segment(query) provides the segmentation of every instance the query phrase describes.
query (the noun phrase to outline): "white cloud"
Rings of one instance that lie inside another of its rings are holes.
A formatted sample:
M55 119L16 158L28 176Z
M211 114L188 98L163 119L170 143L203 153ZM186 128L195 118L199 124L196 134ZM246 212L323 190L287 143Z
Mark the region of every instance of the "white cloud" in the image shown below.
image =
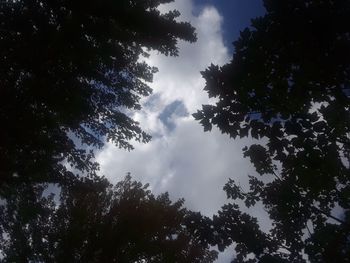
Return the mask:
M161 7L163 10L177 8L182 14L180 20L190 22L197 30L198 41L194 44L179 42L180 52L179 57L166 57L155 53L146 61L150 64L158 67L159 71L155 76L154 81L151 85L154 92L152 96L144 101L144 109L133 116L146 131L153 135L153 140L147 144L134 143L135 149L128 153L109 144L97 155L97 159L101 166L101 174L105 175L113 182L119 181L128 171L136 179L144 183L149 183L154 193L168 191L173 199L185 197L185 205L192 210L200 211L204 214L209 215L216 213L227 200L225 193L222 188L230 177L240 180L244 185L247 181L247 174L253 170L248 160L242 157L242 149L246 142L230 139L227 135L223 135L216 129L209 133L204 133L202 127L192 117L174 114L170 116L176 128L170 131L158 117L166 106L177 100L184 104L188 112L192 113L201 108L201 105L209 103L208 95L203 90L205 83L200 73L212 63L221 65L227 63L230 58L229 50L224 46L221 27L223 19L214 7L206 6L197 17L193 15L194 6L190 0L177 0L175 4ZM223 263L230 252L220 256Z
M202 127L190 116L185 117L176 115L171 116L177 128L170 132L159 119L159 115L166 106L177 100L182 102L191 114L209 101L207 93L203 91L205 83L200 73L212 63L217 64L223 64L227 62L230 56L223 42L221 27L223 19L214 7L207 6L197 16L193 16L193 1L179 0L172 4L161 7L163 11L176 8L182 13L181 20L190 22L196 29L198 40L195 44L184 42L179 43L180 53L178 57L167 57L154 53L146 62L159 68L159 72L155 76L154 81L151 85L154 92L152 96L145 101L143 110L135 114L134 118L139 121L144 129L154 136L150 143L144 145L135 143L135 150L126 152L108 144L97 156L98 161L101 165L101 172L114 182L122 178L127 172L131 172L132 176L143 182L149 182L155 192L169 191L174 198L184 197L188 206L195 210L200 210L206 214L215 213L226 198L222 188L229 177L246 175L249 164L246 160L242 160L242 143L230 139L216 130L210 133L204 133Z
M228 61L229 57L228 51L223 42L221 26L223 19L214 7L207 7L202 10L198 17L194 16L191 11L193 9L191 1L187 0L177 0L176 6L168 5L178 9L182 13L181 20L190 22L196 29L198 40L195 44L179 41L180 53L179 57L169 57L153 54L147 62L159 68L159 73L155 75L154 83L151 85L155 94L160 94L162 104L168 104L177 99L182 100L189 111L192 112L199 108L204 103L208 103L208 95L203 91L204 81L199 73L212 63L217 64L223 64Z
M221 189L230 177L242 177L241 181L246 179L246 175L250 169L249 161L242 158L241 148L245 145L243 141L237 142L223 135L216 128L210 133L204 133L201 126L189 117L176 120L177 126L173 133L161 137L155 138L151 143L137 146L135 150L130 152L125 152L110 145L98 156L102 170L112 181L118 181L124 176L126 172L130 172L134 178L143 182L149 182L154 192L158 193L168 191L174 199L184 197L188 208L200 211L207 215L211 215L217 211L226 200L225 192Z

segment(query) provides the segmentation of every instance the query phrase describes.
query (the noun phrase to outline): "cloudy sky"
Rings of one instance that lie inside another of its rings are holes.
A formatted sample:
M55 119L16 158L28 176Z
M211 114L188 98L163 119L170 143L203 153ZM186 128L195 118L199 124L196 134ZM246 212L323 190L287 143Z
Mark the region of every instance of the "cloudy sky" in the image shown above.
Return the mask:
M239 31L249 25L249 20L257 15L261 15L264 11L260 0L176 0L175 3L161 7L162 11L173 9L178 9L182 14L179 20L188 21L196 28L198 41L193 44L183 42L179 43L180 52L178 57L166 57L155 53L146 61L152 65L158 67L159 71L154 77L154 81L150 85L153 89L153 95L143 100L143 110L134 114L134 119L140 122L142 128L154 137L149 144L134 143L135 150L128 152L121 150L110 144L97 154L97 160L101 166L101 173L107 177L113 182L118 182L129 171L133 178L144 183L149 183L152 190L155 194L168 191L172 199L185 198L185 206L209 216L217 212L226 201L225 193L222 189L228 178L234 178L245 186L247 174L254 172L248 160L243 158L241 149L248 142L241 140L233 140L214 129L210 132L204 133L200 124L195 121L191 115L204 104L210 103L207 94L202 90L205 84L199 73L212 63L222 65L229 61L232 55L232 41L238 37ZM229 252L220 256L219 262L228 262Z

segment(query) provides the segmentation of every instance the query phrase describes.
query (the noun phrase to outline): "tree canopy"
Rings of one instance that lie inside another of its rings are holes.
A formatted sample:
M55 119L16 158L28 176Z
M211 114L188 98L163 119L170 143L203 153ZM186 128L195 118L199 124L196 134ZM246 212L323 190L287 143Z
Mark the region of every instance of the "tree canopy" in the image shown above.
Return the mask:
M103 147L105 141L110 141L122 148L133 149L130 140L148 142L150 138L133 118L130 112L141 109L140 99L152 92L148 85L157 69L142 61L152 49L166 55L177 56L177 40L196 41L194 29L189 23L178 21L179 12L175 10L165 13L159 12L158 6L173 0L120 0L80 1L5 0L0 2L0 208L0 259L5 262L64 262L68 259L75 262L213 262L218 255L211 246L217 246L221 251L233 244L236 252L234 262L350 262L350 15L350 2L346 0L329 1L305 0L264 0L266 14L252 20L251 26L242 31L238 40L234 42L233 60L221 67L213 65L201 73L206 81L205 91L217 101L210 105L206 105L193 116L208 130L215 126L233 138L249 137L251 144L243 149L244 156L250 159L256 170L255 174L249 175L249 187L243 186L231 178L224 188L231 203L225 204L212 220L183 207L183 200L172 202L166 193L155 197L147 187L129 177L114 186L96 174L98 166L94 159L94 149ZM246 212L259 205L268 213L272 225L262 227L258 219ZM49 187L56 187L56 194L47 193Z
M125 180L113 186L107 180L96 175L98 165L94 159L94 150L102 147L105 141L110 141L122 148L133 149L130 140L147 142L151 139L132 118L132 110L140 110L140 98L150 95L151 90L148 85L157 69L142 61L153 50L172 57L178 54L177 43L179 39L192 42L196 40L194 29L188 22L180 22L176 19L180 14L176 9L162 14L158 8L160 4L169 3L173 0L126 0L76 1L7 0L0 3L0 121L0 257L2 262L114 262L213 262L218 256L202 233L208 230L210 219L184 208L182 199L172 203L167 193L155 197L147 187L127 176ZM49 194L50 188L54 188L57 194Z
M213 262L217 256L217 252L211 249L208 242L200 236L202 223L210 222L209 218L202 217L199 213L191 212L183 207L183 200L171 202L167 193L158 196L154 196L147 186L133 180L128 175L124 180L113 186L104 178L86 179L68 187L62 187L57 200L57 194L48 194L44 185L36 185L33 192L25 183L13 190L13 197L0 206L0 216L2 223L0 241L3 257L1 262L68 262L133 262Z
M205 89L211 97L217 98L214 105L206 105L193 116L208 130L215 126L232 137L250 137L252 143L243 149L245 157L250 158L258 174L250 176L249 189L245 189L231 179L224 188L228 197L237 202L224 206L214 220L218 234L218 242L222 250L232 243L236 244L237 262L304 262L308 259L312 262L349 262L350 248L350 173L350 120L349 116L350 60L350 2L345 0L333 1L295 0L265 0L266 15L252 20L251 26L242 31L238 40L234 42L234 54L231 62L221 67L212 65L202 73L206 81ZM241 211L242 202L246 207L263 206L272 221L272 229L268 232L261 231L257 220Z
M145 1L133 0L72 1L60 0L49 1L33 0L23 0L15 1L7 0L0 3L0 93L0 164L0 183L16 180L38 181L43 180L57 181L70 176L72 170L93 175L97 168L92 149L102 147L105 140L111 141L122 148L131 149L130 139L147 142L150 138L131 117L127 110L140 110L140 97L149 95L151 90L147 83L151 81L156 69L141 61L141 57L147 57L149 50L156 50L166 55L177 55L177 39L195 42L194 28L188 23L175 21L180 12L174 10L164 14L156 8L161 4L172 2L172 0L149 0Z

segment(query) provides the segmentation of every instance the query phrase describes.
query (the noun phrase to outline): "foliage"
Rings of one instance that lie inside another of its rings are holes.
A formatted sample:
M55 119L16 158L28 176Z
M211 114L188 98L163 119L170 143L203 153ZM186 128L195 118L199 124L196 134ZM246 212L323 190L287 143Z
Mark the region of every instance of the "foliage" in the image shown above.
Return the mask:
M217 256L217 252L210 249L208 243L202 239L198 233L201 232L198 222L208 220L200 215L183 208L183 199L172 203L166 193L155 197L147 187L148 186L132 180L128 175L124 180L113 186L104 178L87 179L67 188L61 188L59 201L54 199L56 195L43 191L47 186L37 185L31 190L24 184L14 191L12 199L1 205L0 215L2 224L0 229L2 238L0 242L4 256L1 262L68 262L133 262L213 262Z
M25 181L57 181L70 175L65 166L72 166L73 170L93 175L97 168L91 148L102 147L105 140L111 141L122 148L131 149L130 139L147 142L150 138L129 115L127 109L140 110L140 97L150 95L151 89L147 84L157 70L139 59L147 56L149 50L156 50L166 55L177 55L177 39L195 41L194 29L190 24L176 21L180 13L176 10L163 14L156 7L173 0L149 0L145 1L133 0L70 1L62 0L47 1L35 0L6 0L0 2L0 121L1 125L0 134L0 183L16 180Z
M249 158L255 167L258 175L250 177L250 190L244 190L231 180L225 187L228 197L245 204L248 208L257 205L262 205L269 215L273 225L271 231L267 233L261 231L256 220L245 214L235 205L225 206L215 219L219 234L218 243L225 247L232 243L236 243L237 261L255 262L274 255L276 261L305 262L307 256L311 262L349 262L350 248L350 183L349 179L350 145L349 91L350 87L350 2L345 0L333 1L299 0L265 0L266 14L253 20L251 26L242 31L238 40L234 42L235 52L231 62L221 67L212 65L202 73L206 81L205 89L211 97L217 98L216 105L206 105L193 116L203 124L205 130L210 130L214 124L223 132L234 138L250 137L259 141L243 149L245 157ZM249 259L249 252L255 256Z

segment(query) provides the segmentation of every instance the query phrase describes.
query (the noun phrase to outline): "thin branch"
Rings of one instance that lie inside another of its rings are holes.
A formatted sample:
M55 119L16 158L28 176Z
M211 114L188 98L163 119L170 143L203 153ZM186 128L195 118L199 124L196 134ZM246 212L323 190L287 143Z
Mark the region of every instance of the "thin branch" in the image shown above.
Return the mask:
M275 242L280 244L277 245L280 246L280 247L285 249L289 252L291 253L291 248L288 247L284 245L279 243L280 242L277 242L270 237L266 235L266 239L271 242Z
M327 217L331 218L336 221L342 224L343 224L347 225L348 224L344 221L336 217L331 215L331 214L320 209L314 206L311 208L321 213L322 214L326 215Z
M312 234L307 224L307 221L306 224L306 229L308 230L309 236L310 238L312 235Z
M316 211L342 224L349 225L346 222L334 216L329 213L322 210L321 209L314 206L311 207L311 208ZM280 181L282 182L283 181L280 176L276 174L276 172L272 170L273 175ZM296 187L295 185L291 185L291 186L293 192L296 191L297 193L301 193L300 192Z
M281 177L276 174L275 171L272 170L272 172L276 178L280 181L282 181Z

